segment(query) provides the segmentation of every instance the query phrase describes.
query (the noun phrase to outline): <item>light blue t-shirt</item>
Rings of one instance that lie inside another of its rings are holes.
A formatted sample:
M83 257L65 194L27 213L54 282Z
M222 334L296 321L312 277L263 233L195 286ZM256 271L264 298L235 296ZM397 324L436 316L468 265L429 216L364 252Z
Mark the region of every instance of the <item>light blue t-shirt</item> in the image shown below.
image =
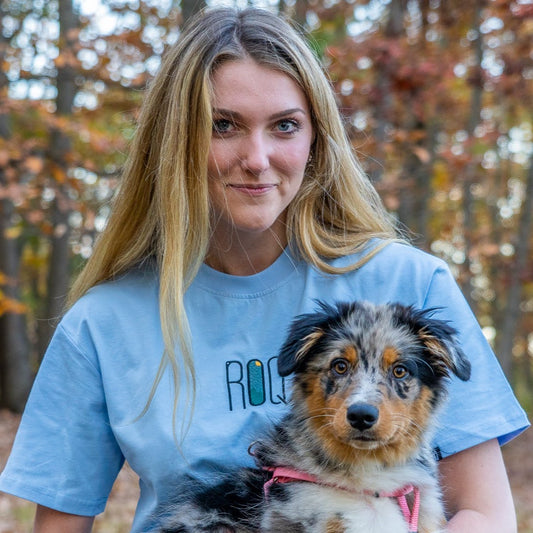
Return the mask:
M503 444L529 425L476 321L444 262L406 245L390 244L356 271L341 275L327 275L284 252L273 265L256 275L244 277L228 276L204 265L186 295L186 308L192 333L197 382L194 417L181 447L177 446L172 423L173 403L173 383L169 371L164 375L147 413L139 418L149 396L163 352L158 303L158 276L150 264L134 270L117 280L97 286L77 302L60 323L37 376L8 464L0 478L0 490L73 514L92 515L102 512L116 476L125 458L140 477L141 493L132 532L148 531L147 517L166 495L176 475L185 470L201 476L217 468L217 464L252 464L246 449L265 425L279 418L285 412L289 385L276 374L276 355L293 317L316 308L315 298L327 301L368 300L378 303L398 302L420 308L441 308L435 316L449 321L460 331L460 341L474 368L470 382L452 381L449 401L434 442L444 457L495 437ZM333 261L337 266L351 264L358 258L353 256ZM184 394L180 406L191 409ZM178 416L177 431L179 436L182 417Z

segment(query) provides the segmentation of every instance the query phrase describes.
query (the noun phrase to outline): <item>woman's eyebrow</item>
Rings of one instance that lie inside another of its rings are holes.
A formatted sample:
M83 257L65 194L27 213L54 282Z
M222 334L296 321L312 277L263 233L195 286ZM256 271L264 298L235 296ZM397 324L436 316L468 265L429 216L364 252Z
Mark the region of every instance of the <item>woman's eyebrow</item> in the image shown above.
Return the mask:
M241 118L242 116L241 114L235 111L230 110L222 108L213 108L212 111L212 115L218 115L228 117Z
M212 114L215 115L234 118L240 120L244 117L242 114L236 111L231 110L222 108L212 108ZM296 113L301 113L305 115L307 114L305 110L299 107L291 108L273 114L269 116L269 120L274 120L280 118Z
M295 108L291 108L274 114L269 117L273 119L279 118L299 112L305 115L306 115L306 113L304 109L297 107Z

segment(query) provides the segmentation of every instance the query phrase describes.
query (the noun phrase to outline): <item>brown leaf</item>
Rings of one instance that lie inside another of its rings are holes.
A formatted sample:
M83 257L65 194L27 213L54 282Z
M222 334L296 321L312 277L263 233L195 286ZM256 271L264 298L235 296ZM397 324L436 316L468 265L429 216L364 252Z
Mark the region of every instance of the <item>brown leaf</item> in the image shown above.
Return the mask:
M430 162L431 158L431 155L429 151L425 148L418 146L414 146L412 149L413 152L421 162L426 164Z

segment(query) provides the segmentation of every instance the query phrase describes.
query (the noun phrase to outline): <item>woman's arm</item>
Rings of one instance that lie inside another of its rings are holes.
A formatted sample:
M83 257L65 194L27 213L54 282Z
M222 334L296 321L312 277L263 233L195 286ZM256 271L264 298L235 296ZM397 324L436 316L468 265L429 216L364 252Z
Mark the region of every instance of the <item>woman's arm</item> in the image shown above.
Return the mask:
M35 518L34 529L34 533L90 533L94 519L94 517L81 516L64 513L45 507L38 505Z
M443 459L440 463L440 470L446 508L451 517L447 530L450 533L517 533L516 516L510 486L499 445L497 440L492 440Z

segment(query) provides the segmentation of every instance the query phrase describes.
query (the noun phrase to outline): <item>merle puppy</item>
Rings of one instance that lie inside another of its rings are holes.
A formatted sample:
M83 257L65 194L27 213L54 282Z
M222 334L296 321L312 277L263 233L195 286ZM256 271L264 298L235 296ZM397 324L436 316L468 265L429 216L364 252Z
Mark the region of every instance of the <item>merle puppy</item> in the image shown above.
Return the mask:
M181 485L175 502L160 510L160 533L410 533L437 533L444 531L445 521L431 440L437 412L445 396L447 379L452 372L462 380L470 379L470 364L454 339L455 332L447 323L433 318L434 312L395 304L377 306L366 302L329 304L320 303L317 312L297 317L279 354L278 369L281 376L293 375L291 405L288 415L250 448L258 467L238 469L210 487L191 482Z

